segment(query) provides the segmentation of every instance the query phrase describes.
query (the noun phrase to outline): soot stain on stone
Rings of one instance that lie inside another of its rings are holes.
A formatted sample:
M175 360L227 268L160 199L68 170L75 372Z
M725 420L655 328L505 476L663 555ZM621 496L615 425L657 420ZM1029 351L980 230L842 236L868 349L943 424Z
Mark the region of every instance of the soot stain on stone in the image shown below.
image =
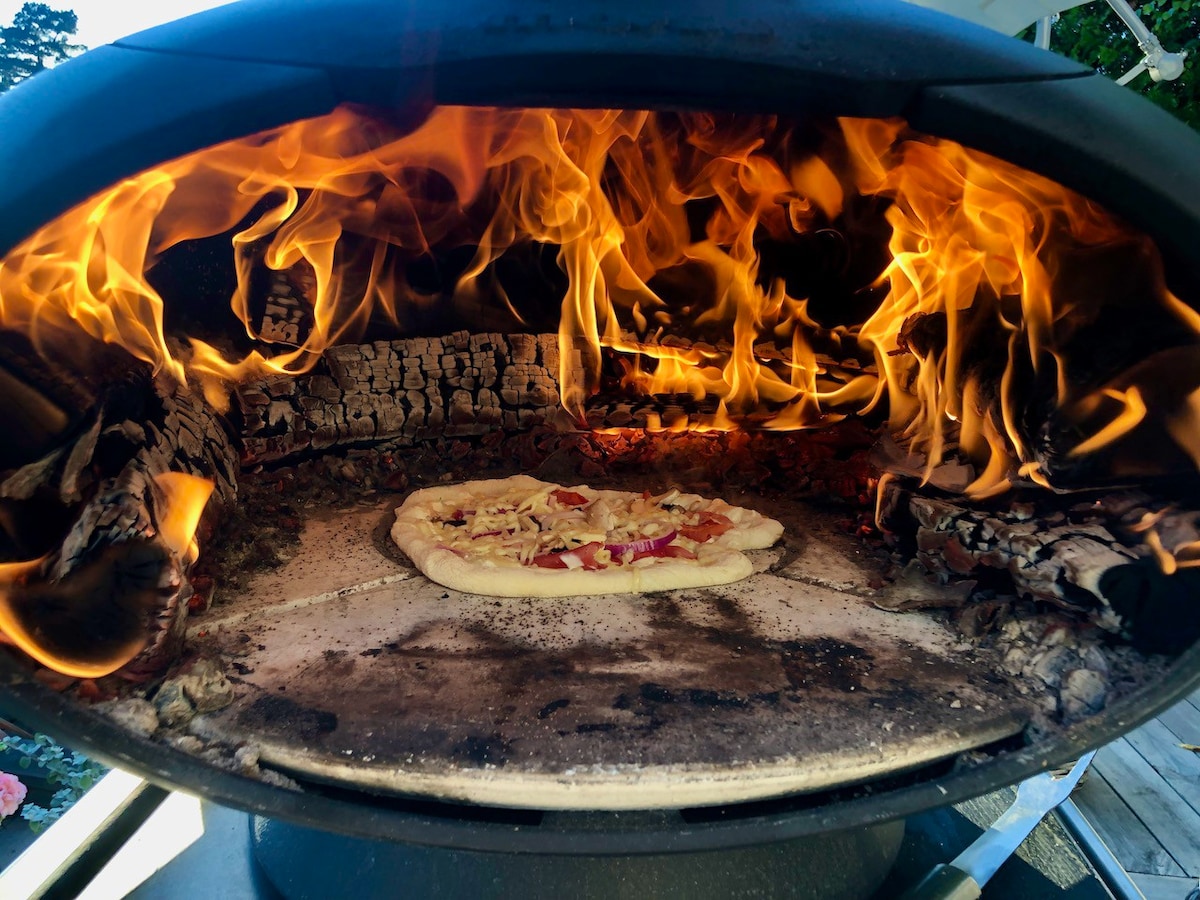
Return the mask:
M673 703L676 699L674 694L670 689L654 683L645 683L640 686L639 692L642 699L655 703Z
M480 767L487 765L502 767L507 763L512 753L512 744L498 732L487 736L479 735L469 735L454 745L450 750L450 758L467 761Z
M396 638L383 644L390 654L421 658L453 657L457 659L513 659L528 656L536 652L531 648L517 644L481 625L449 619L439 619L423 623ZM443 649L437 645L444 642L447 636L463 644L453 649Z
M740 632L748 632L752 630L751 622L743 609L730 597L705 591L704 599L712 604L717 612L725 619L729 630Z
M870 673L873 667L874 657L862 647L830 638L818 638L810 640L781 642L780 657L783 670L790 686L795 690L809 689L819 686L826 686L835 690L847 692L863 688L863 678Z
M245 724L260 725L270 730L298 736L305 740L313 740L321 736L333 733L338 727L338 716L331 711L305 706L285 697L266 695L254 701L239 717Z
M694 706L701 707L728 709L746 709L751 705L750 700L731 691L689 689L685 694L687 701Z
M536 715L539 720L544 720L558 710L566 707L570 704L570 700L565 698L559 698L548 703L539 710Z
M760 633L735 600L696 591L645 598L651 633L619 644L581 642L564 649L533 646L480 623L443 619L422 624L378 644L387 652L369 651L365 660L335 650L303 674L325 693L336 668L357 662L360 667L342 690L361 691L369 706L403 697L403 714L388 730L387 742L410 756L415 749L468 767L543 764L546 758L571 762L611 759L640 763L649 760L711 760L765 727L780 730L771 752L785 753L795 748L793 734L806 733L807 711L845 695L853 705L893 709L907 721L924 710L943 715L947 702L938 692L920 696L905 682L915 672L925 685L945 672L947 684L961 675L957 663L893 638L881 647L870 637L807 636L795 639ZM544 742L548 727L553 727L562 741ZM306 699L310 703L328 695L313 690ZM313 732L320 723L309 721L306 727Z
M693 688L678 688L673 690L654 683L643 683L639 689L639 698L653 704L684 704L705 708L748 708L751 700L733 691ZM614 708L632 708L627 695L621 694L613 704Z

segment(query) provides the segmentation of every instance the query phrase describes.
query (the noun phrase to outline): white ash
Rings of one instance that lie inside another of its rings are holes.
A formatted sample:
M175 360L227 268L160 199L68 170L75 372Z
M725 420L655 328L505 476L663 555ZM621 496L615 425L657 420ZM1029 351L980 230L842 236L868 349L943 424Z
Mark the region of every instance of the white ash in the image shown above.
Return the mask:
M200 755L205 748L204 742L192 735L186 734L181 735L172 735L166 738L165 742L170 746L180 751L193 755Z
M1114 641L1113 636L1095 625L1053 609L1038 608L1036 604L1011 597L999 599L1005 606L1002 623L991 633L963 635L977 645L987 647L1000 654L1002 670L1020 692L1037 699L1037 708L1030 726L1031 739L1099 713L1132 685L1143 684L1166 671L1168 658L1143 654Z
M97 703L93 708L126 730L201 759L217 768L242 775L272 785L298 791L300 787L293 779L261 766L259 748L249 743L232 745L217 739L209 733L204 714L222 709L233 701L233 686L218 663L210 658L202 657L191 662L179 672L164 680L154 692L152 701L140 696Z
M188 738L197 743L190 752L217 768L260 781L267 784L297 791L304 790L297 782L277 771L263 767L260 763L261 752L257 746L248 742L232 745L221 740L213 734L204 716L200 715L193 718L188 724Z
M218 664L211 659L201 658L195 662L182 673L174 677L169 683L176 682L198 713L211 713L228 706L234 700L234 688Z
M153 696L153 703L161 724L169 728L184 727L196 714L214 712L229 705L234 700L234 688L219 666L210 659L202 658L192 663L182 671L164 680Z
M132 733L147 737L154 735L159 730L160 722L153 704L144 698L136 697L98 703L92 708Z
M1060 699L1064 721L1075 721L1103 710L1109 689L1106 675L1094 669L1080 668L1069 671L1062 683Z
M153 704L161 724L167 727L175 727L186 725L196 714L195 706L187 696L179 682L169 682L163 684L153 697Z

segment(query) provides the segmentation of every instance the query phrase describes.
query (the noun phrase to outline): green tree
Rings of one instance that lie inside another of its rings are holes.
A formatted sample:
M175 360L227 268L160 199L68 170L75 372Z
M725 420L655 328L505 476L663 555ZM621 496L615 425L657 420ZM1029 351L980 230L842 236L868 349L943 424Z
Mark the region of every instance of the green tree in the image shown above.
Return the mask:
M1131 4L1149 29L1168 52L1188 51L1184 74L1176 81L1155 83L1146 73L1140 75L1128 85L1196 128L1200 128L1200 0L1150 0ZM1063 12L1053 31L1051 48L1080 62L1093 66L1106 76L1118 78L1142 60L1143 56L1134 38L1108 4L1099 0Z
M87 48L70 42L77 29L77 15L71 10L56 10L43 3L26 2L15 16L11 25L0 29L0 92L5 90L46 68L49 63L62 62Z

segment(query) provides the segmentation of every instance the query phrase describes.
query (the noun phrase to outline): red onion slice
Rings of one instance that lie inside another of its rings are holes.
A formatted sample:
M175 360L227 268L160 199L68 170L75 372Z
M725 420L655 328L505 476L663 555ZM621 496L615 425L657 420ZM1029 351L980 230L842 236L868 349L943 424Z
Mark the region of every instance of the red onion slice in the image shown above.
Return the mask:
M615 543L605 544L605 548L609 550L614 556L620 556L629 551L636 553L653 552L663 548L670 544L677 537L678 531L673 530L662 536L654 538L645 538L625 543Z

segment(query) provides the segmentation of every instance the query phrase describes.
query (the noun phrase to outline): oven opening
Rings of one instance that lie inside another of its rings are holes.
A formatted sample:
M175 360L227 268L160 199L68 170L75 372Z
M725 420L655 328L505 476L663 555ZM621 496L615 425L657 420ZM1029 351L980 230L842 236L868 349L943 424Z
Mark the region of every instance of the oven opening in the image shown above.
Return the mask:
M1001 752L1084 721L1162 673L1200 634L1193 595L1200 559L1195 493L1200 382L1194 285L1170 283L1154 243L1087 198L1006 162L889 120L601 110L441 107L415 127L351 107L173 160L115 185L35 232L0 264L1 410L11 429L0 490L0 626L9 652L48 683L161 743L289 787L312 781L386 793L540 809L704 806L822 790ZM753 574L725 586L588 597L503 598L450 591L420 575L387 537L394 509L414 489L523 473L557 483L661 495L675 488L757 510L785 523L780 543L752 553Z

